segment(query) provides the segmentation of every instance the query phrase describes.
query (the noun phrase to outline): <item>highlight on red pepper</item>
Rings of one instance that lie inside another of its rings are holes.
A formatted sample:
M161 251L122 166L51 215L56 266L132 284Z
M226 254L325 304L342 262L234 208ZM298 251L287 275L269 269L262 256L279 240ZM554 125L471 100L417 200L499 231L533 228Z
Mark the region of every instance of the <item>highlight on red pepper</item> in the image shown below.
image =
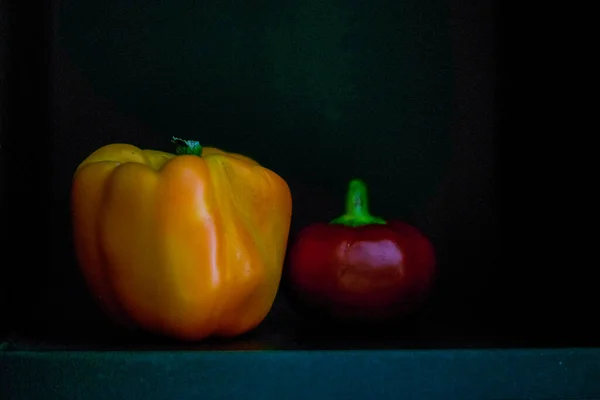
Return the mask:
M416 228L404 222L396 220L387 221L369 213L367 190L365 183L359 179L354 179L349 183L345 214L327 223L315 223L303 229L294 241L290 253L290 262L286 284L286 292L295 307L314 316L326 317L334 321L367 322L389 322L414 313L424 302L431 292L436 272L436 259L433 245L425 235Z

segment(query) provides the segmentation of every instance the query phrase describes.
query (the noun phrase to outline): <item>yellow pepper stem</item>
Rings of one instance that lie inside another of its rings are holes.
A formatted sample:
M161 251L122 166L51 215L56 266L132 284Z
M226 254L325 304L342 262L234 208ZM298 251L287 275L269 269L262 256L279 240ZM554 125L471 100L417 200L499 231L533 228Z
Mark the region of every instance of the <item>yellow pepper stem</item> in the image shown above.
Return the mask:
M202 147L198 141L186 140L175 137L172 138L172 143L178 145L176 149L176 155L195 155L200 157L202 154Z

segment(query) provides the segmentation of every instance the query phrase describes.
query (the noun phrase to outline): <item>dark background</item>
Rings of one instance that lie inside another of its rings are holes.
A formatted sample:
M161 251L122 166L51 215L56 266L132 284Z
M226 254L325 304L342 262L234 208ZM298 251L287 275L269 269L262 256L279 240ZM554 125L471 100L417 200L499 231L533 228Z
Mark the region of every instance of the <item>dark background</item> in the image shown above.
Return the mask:
M511 25L492 1L289 1L220 2L207 7L194 2L103 2L101 6L88 1L65 1L34 10L16 2L3 2L2 81L2 257L3 330L60 337L68 332L83 336L108 328L87 297L72 255L68 201L70 180L76 164L97 147L115 141L168 150L172 134L252 156L287 179L295 200L290 242L300 228L316 220L329 220L341 212L347 180L358 175L370 184L372 211L387 218L401 218L416 225L432 239L439 256L440 274L436 292L417 329L424 345L452 338L450 346L542 344L569 345L594 342L586 312L593 295L578 290L582 275L570 280L553 273L554 268L530 253L536 236L531 221L523 221L508 235L499 235L498 220L509 226L523 214L503 213L498 190L498 162L518 115L513 60L508 52ZM297 320L281 295L265 324L265 329L294 334Z

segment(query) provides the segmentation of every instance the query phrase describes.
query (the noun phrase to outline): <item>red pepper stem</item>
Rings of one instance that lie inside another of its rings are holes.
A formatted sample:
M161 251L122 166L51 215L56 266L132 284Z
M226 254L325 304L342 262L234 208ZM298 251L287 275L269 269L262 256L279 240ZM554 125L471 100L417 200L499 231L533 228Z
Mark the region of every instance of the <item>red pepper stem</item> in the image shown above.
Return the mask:
M195 155L200 157L202 154L202 147L198 141L186 140L174 137L172 139L172 143L178 145L176 149L176 155Z
M372 224L386 224L386 221L381 218L371 215L368 208L368 198L366 185L361 179L354 179L350 181L346 199L346 214L334 219L329 223L334 224L339 224L351 227L355 227Z

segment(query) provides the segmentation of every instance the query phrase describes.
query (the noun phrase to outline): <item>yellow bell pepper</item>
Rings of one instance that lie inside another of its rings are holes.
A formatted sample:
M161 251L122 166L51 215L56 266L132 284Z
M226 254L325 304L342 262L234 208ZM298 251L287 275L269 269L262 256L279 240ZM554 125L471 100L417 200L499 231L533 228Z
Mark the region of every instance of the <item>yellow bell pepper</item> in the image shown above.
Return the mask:
M143 150L128 144L110 144L95 151L78 166L72 181L72 212L75 250L80 267L91 292L105 311L117 322L139 327L148 331L182 340L199 340L211 336L232 337L247 332L260 324L270 310L279 286L291 221L292 201L289 187L281 177L247 157L200 145L196 142L173 138L179 146L176 154L152 150Z

